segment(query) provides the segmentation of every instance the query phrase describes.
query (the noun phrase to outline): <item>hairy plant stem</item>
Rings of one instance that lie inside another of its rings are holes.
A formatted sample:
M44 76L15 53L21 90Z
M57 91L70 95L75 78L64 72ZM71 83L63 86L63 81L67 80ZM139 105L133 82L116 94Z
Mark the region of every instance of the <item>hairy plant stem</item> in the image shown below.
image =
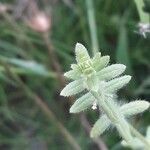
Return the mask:
M106 113L107 116L114 124L123 138L124 138L126 142L130 143L132 139L132 136L130 132L130 128L129 128L128 124L122 115L120 114L116 108L116 106L112 103L110 103L111 100L110 96L107 101L106 98L103 98L105 97L101 95L101 97L98 92L95 92L91 91L91 94L97 99L99 107L103 109L102 110Z
M106 97L105 99L106 95L105 97L101 95L97 92L93 91L91 91L91 93L97 100L99 107L105 112L107 116L113 123L122 137L128 144L132 146L132 141L134 137L131 135L134 134L138 139L142 140L141 141L144 145L146 149L147 150L149 150L150 144L135 128L126 121L123 115L118 111L120 109L115 109L118 107L113 102L111 98L111 97L108 96L107 100Z
M150 144L141 133L136 130L131 124L129 124L131 132L139 139L142 141L140 142L143 142L145 146L146 150L150 150Z

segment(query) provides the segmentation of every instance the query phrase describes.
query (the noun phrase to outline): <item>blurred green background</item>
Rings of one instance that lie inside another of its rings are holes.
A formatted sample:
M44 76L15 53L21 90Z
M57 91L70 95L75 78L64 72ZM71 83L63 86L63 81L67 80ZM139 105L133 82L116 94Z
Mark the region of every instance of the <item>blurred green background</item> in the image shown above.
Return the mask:
M86 46L92 56L92 34L94 30L102 55L111 55L111 63L122 63L127 65L126 73L132 75L132 82L125 88L119 92L120 103L136 99L144 99L149 100L150 96L150 39L148 34L146 39L136 33L138 21L140 23L138 12L134 1L130 0L123 1L121 0L93 0L92 4L87 2L90 0L1 0L0 3L0 150L68 150L72 149L95 150L122 150L120 143L121 140L117 132L112 127L108 132L103 134L99 139L92 140L89 136L90 126L98 119L98 112L90 110L80 114L69 114L69 109L71 104L75 98L64 98L58 95L66 83L62 73L70 69L70 64L75 62L74 49L76 42L80 42ZM141 133L145 134L145 131L150 122L148 111L143 114L136 117L131 120L134 125ZM89 27L94 18L96 25L97 30ZM90 16L94 11L94 17Z

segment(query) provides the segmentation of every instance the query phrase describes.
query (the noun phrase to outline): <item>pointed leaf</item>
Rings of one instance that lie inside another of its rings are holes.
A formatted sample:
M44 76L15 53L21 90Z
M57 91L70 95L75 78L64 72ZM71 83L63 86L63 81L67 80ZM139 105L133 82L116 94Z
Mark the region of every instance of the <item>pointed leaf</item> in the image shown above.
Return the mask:
M76 59L77 62L80 63L81 63L90 59L90 57L87 50L82 44L78 43L77 43L75 47Z
M122 106L121 106L120 110L121 108L121 113L122 111L124 115L127 116L135 115L139 113L141 113L150 107L150 103L146 101L142 100L139 100L135 101L125 104Z
M114 78L118 76L124 72L126 68L126 66L121 64L113 64L115 65L111 65L103 69L97 73L97 77L98 76L100 80L109 80Z
M74 95L78 93L83 91L85 89L83 85L83 81L81 78L80 80L76 80L72 82L67 85L66 86L61 92L60 95L65 96L69 96Z
M92 138L100 136L110 125L111 123L109 119L108 119L106 115L104 115L101 117L100 118L94 125L91 131L90 135Z
M75 70L79 70L80 72L80 70L77 64L71 64L71 68L74 70L75 68Z
M73 64L71 66L72 70L69 71L64 74L65 77L76 80L77 79L81 76L81 71L78 66L79 65Z
M97 53L96 53L92 60L93 66L95 69L95 71L98 67L96 66L98 65L101 58L101 53L99 52Z
M71 106L70 111L70 113L77 113L82 111L86 109L90 106L92 106L92 105L95 100L95 98L89 93L86 94L75 101L75 103Z
M71 70L67 72L63 75L66 77L70 79L76 80L77 79L80 77L80 72L77 70Z
M95 55L95 58L93 60L93 66L96 71L99 71L105 67L106 67L109 62L110 58L111 57L107 56L100 57L100 53L99 56L96 57ZM98 55L98 54L97 53L97 55Z
M92 60L93 60L94 63L98 61L96 60L100 60L101 56L101 53L99 52L97 52L94 56Z
M120 77L119 77L110 81L109 80L106 84L106 91L111 93L114 92L115 92L124 86L131 80L131 76L127 75L124 76Z

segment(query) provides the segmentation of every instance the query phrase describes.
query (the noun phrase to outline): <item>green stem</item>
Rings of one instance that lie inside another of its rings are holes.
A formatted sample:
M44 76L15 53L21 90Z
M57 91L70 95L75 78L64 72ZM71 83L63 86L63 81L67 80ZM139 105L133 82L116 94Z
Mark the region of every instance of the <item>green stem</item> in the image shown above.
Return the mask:
M105 97L101 95L101 98L100 95L99 96L98 92L95 92L91 91L91 93L97 100L99 107L103 109L103 110L106 114L107 116L116 127L120 134L125 140L128 144L129 143L132 141L133 137L132 137L128 123L124 118L124 117L118 110L117 106L115 106L115 104L111 98L106 99Z
M89 26L91 39L92 43L92 50L93 56L97 51L98 53L99 48L97 34L97 30L95 18L94 8L93 3L95 1L91 0L86 0L87 11L88 19Z
M130 124L129 124L131 132L139 139L140 139L143 144L144 144L146 149L149 150L150 150L150 144L143 135L139 132Z
M146 140L144 136L139 133L132 125L127 122L118 110L117 106L115 106L115 104L111 98L105 99L106 98L102 97L102 95L100 99L100 95L96 92L91 91L91 93L95 98L96 99L97 99L99 107L103 109L103 110L106 114L107 116L116 127L118 131L124 140L132 147L132 141L134 137L133 138L132 134L136 137L141 140L141 141L144 145L146 149L146 150L150 150L150 143Z
M137 8L139 14L140 20L142 23L149 23L149 15L143 11L143 8L144 4L143 0L134 0L136 4Z

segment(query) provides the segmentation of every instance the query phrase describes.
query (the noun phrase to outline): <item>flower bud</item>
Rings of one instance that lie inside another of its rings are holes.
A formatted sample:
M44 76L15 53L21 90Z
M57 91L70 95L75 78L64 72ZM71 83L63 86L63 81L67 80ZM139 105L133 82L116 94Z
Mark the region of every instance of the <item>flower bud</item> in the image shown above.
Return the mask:
M31 18L27 21L28 26L32 28L34 30L38 32L46 32L50 29L51 25L51 21L50 17L48 17L44 12L40 12L36 14Z

